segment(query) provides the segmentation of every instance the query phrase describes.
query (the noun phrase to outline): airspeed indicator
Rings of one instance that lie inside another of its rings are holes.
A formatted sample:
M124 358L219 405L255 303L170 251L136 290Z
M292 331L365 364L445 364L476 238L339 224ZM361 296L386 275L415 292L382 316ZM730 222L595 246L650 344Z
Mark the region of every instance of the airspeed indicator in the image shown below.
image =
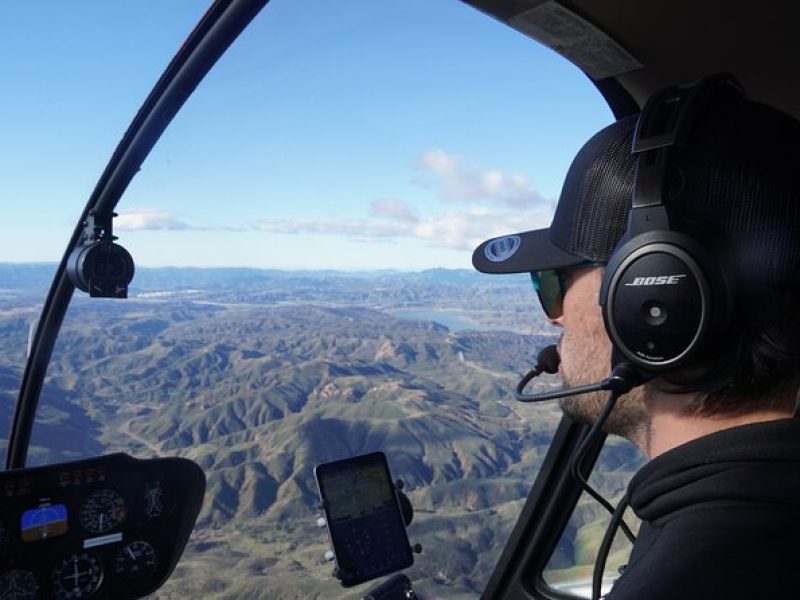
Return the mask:
M87 532L100 534L105 533L119 526L125 519L127 511L123 498L114 490L106 489L94 493L87 498L80 510L80 523Z

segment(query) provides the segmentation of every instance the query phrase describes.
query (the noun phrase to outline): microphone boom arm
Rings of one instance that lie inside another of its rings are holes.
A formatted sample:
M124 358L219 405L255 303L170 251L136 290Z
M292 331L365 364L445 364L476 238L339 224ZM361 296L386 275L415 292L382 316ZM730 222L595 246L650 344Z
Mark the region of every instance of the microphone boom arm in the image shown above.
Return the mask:
M533 369L522 378L515 389L514 395L515 399L521 402L535 402L544 401L603 390L609 389L605 380L599 383L568 388L564 388L548 392L533 394L527 394L523 392L524 389L531 380L538 376L541 372Z
M544 348L537 357L537 365L522 378L517 385L514 392L515 399L521 402L539 402L604 390L611 391L621 394L627 393L631 388L642 383L647 379L630 365L623 363L617 365L610 376L597 383L579 386L534 394L525 393L524 388L536 377L544 372L552 374L557 372L560 360L558 356L556 346L551 345Z

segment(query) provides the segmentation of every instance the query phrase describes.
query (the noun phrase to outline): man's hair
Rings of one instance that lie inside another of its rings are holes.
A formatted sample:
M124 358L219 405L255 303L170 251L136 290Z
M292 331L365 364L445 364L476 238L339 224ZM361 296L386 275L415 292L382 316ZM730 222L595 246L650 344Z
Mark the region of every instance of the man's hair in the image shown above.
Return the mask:
M800 292L793 290L772 290L769 297L740 299L730 333L718 346L724 347L715 357L699 361L696 366L668 374L663 378L680 392L695 392L697 397L686 406L689 414L708 416L717 414L738 415L768 409L794 411L800 380L800 320L795 314L800 304Z
M742 102L716 107L705 115L686 150L677 157L665 188L667 209L675 215L672 226L710 245L732 287L733 313L725 329L714 334L709 353L691 366L668 374L662 379L683 391L697 393L697 399L687 409L694 415L741 414L769 408L792 410L800 383L800 159L800 123L786 114L754 102Z

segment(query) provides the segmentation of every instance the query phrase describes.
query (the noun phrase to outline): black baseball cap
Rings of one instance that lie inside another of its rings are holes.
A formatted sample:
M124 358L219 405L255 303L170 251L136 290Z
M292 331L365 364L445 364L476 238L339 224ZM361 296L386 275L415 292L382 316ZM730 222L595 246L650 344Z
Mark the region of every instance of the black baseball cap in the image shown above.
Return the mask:
M674 152L664 186L664 201L670 221L670 228L702 241L724 265L740 292L759 295L773 286L800 287L800 164L796 150L800 145L800 121L776 109L741 97L718 102L707 108L690 133L688 143ZM486 240L473 252L473 266L484 273L519 273L574 266L591 262L606 265L627 227L627 216L631 206L635 174L632 140L637 116L622 119L601 130L584 145L569 168L551 227Z
M627 217L631 204L635 170L635 159L631 152L633 134L636 123L636 116L617 121L598 132L579 150L568 171L550 228L517 233L490 239L482 243L473 253L473 266L479 271L492 274L529 272L548 269L564 268L590 262L606 264L618 241L626 230Z

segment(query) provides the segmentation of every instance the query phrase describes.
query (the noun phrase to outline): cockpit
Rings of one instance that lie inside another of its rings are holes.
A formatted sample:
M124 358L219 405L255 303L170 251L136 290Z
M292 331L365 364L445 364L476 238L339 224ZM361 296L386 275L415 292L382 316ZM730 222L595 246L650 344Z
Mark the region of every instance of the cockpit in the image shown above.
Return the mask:
M568 164L586 137L607 123L637 114L657 90L724 71L735 74L750 97L798 117L800 103L791 74L800 52L793 30L797 9L787 5L766 11L738 2L627 3L479 0L324 5L305 1L221 0L181 6L52 5L46 18L23 4L0 23L0 46L17 66L8 72L9 106L0 121L5 136L0 193L7 198L6 242L0 245L0 408L7 468L0 475L0 598L402 598L571 599L596 597L595 562L614 508L585 493L570 463L581 452L580 475L605 499L617 501L645 459L633 443L603 435L581 448L589 428L563 416L556 402L519 403L514 388L559 335L539 306L528 274L501 280L475 272L468 260L479 241L501 233L548 226ZM600 579L605 594L625 569L638 523L628 511L621 534L610 545ZM562 389L557 366L540 360L525 389L539 397Z

